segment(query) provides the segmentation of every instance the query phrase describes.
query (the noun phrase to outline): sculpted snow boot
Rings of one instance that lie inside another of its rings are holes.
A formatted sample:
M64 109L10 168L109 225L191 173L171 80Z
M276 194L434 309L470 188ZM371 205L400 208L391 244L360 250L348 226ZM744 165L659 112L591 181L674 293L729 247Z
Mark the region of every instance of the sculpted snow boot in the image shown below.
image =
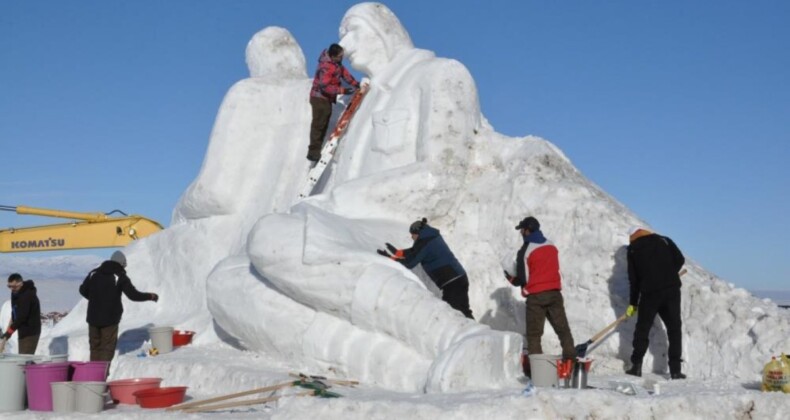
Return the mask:
M642 364L640 363L634 363L630 369L626 370L626 374L635 376L640 377L642 376Z

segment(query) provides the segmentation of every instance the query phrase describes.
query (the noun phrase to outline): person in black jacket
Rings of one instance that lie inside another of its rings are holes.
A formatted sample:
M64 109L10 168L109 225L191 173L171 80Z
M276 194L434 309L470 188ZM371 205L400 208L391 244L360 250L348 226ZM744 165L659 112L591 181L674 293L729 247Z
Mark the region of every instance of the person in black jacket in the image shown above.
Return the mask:
M671 379L683 379L687 377L681 371L682 342L680 309L681 305L681 284L679 272L685 262L685 258L672 240L643 228L636 227L629 231L630 244L627 250L628 271L630 287L630 304L625 313L630 317L636 312L638 316L633 339L633 351L631 357L632 367L625 373L636 376L641 376L642 360L647 350L649 342L648 335L657 313L666 327L669 342L668 355Z
M114 357L118 336L118 328L123 312L121 294L126 295L130 300L138 302L147 301L158 301L158 295L154 293L142 293L135 288L125 271L126 263L126 256L120 251L115 251L112 255L110 260L105 261L97 268L91 271L86 277L79 289L80 294L88 300L87 321L89 328L90 361L111 361Z
M2 335L2 342L0 346L4 348L5 344L15 331L18 331L18 350L19 354L35 354L41 331L41 313L40 304L37 294L37 290L32 280L23 281L22 275L13 272L8 279L8 286L12 293L11 304L12 302L12 318L6 330Z
M466 273L440 234L439 230L427 225L427 219L424 218L413 223L409 230L414 242L412 248L400 250L388 243L386 245L392 255L383 250L376 251L381 255L389 257L399 262L410 269L420 264L431 279L442 292L442 299L469 319L474 319L469 303L468 292L469 285Z

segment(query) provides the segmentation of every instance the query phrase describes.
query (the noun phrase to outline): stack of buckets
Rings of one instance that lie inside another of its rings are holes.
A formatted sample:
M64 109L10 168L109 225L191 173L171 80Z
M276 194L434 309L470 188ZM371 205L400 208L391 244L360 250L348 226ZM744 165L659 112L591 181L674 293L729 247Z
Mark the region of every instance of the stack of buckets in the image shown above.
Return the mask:
M36 384L35 392L41 400L41 411L53 411L61 413L77 412L86 413L97 413L103 411L107 394L107 385L106 380L109 361L94 361L90 362L68 362L67 373L69 368L74 369L69 382L69 374L64 378L51 376L52 380L44 379ZM35 410L31 396L31 376L28 374L28 394L30 409Z
M3 355L0 359L0 382L2 390L0 394L0 412L21 411L25 409L26 396L28 408L33 411L43 411L96 413L103 410L106 393L106 378L108 362L66 362L67 355L49 356ZM69 381L72 369L71 381Z

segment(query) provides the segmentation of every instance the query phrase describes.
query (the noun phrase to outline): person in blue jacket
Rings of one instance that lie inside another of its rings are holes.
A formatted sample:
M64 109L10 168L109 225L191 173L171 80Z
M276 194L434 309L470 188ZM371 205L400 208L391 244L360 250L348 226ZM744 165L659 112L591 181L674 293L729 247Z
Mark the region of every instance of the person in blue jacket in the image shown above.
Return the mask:
M414 241L413 246L407 249L398 249L388 242L385 247L395 255L390 255L387 251L377 250L379 254L399 262L409 269L413 268L420 264L431 279L442 292L442 299L469 319L474 319L469 302L468 293L469 283L465 270L451 251L438 230L426 224L428 219L424 218L411 224L409 231Z

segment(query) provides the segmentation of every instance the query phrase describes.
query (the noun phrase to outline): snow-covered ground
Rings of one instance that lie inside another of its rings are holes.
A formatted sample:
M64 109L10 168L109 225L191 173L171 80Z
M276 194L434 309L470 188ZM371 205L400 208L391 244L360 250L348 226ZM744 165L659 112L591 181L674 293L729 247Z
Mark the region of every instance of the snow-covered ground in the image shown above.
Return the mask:
M582 342L622 314L627 304L628 286L624 254L627 228L643 221L583 176L554 144L538 137L510 138L495 132L480 112L474 80L462 64L414 47L397 18L382 5L364 4L350 9L341 23L340 38L352 67L370 77L370 89L324 177L308 200L296 199L309 167L304 159L310 121L309 86L304 57L294 38L284 28L267 28L255 35L246 49L251 77L233 85L220 107L201 171L178 202L170 228L126 247L129 275L139 290L159 293L160 302L126 303L118 355L112 365L111 379L151 376L164 377L164 385L187 385L190 398L201 398L284 382L292 371L361 380L355 389L337 387L342 399L284 398L277 403L222 414L229 417L374 419L379 418L786 418L789 395L759 392L760 371L771 356L790 349L790 312L715 277L688 257L682 291L684 381L666 382L666 335L657 321L651 334L644 379L621 374L632 347L633 321L625 322L592 350L591 390L541 389L527 397L517 363L525 326L523 297L501 277L500 259L514 254L521 242L513 226L526 215L535 215L560 251L566 309L576 342ZM440 231L470 275L470 301L477 321L471 322L443 303L421 269L411 271L374 253L386 242L408 247L407 225L424 216ZM68 354L74 361L88 358L85 300L80 300L65 319L42 334L39 353ZM136 357L148 343L147 329L156 324L197 331L194 345L155 357ZM108 409L102 416L145 417L151 413L131 406ZM557 338L548 327L542 342L547 353L559 351ZM636 384L637 395L626 395L614 389L613 381ZM34 413L18 413L11 418L33 418ZM7 304L0 315L0 324L8 319ZM649 394L657 380L660 394ZM172 415L157 410L157 418Z

